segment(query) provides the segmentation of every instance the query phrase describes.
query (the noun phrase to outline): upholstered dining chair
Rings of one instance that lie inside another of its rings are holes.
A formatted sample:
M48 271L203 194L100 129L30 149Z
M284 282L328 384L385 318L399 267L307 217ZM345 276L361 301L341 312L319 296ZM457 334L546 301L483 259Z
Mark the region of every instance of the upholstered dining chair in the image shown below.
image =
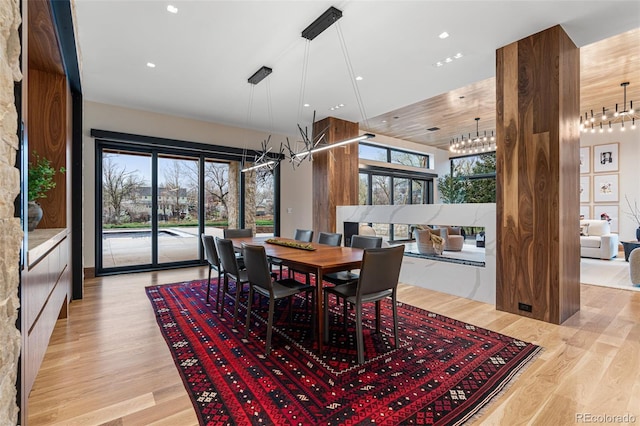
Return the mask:
M223 230L223 234L225 239L234 238L253 237L253 230L250 228L239 228L235 229L231 228L233 229L225 229Z
M208 280L206 303L209 304L211 277L212 270L216 270L218 275L216 301L216 309L220 298L220 291L222 287L221 279L222 271L222 267L215 245L214 237L210 235L202 234L200 235L204 250L204 256L209 265Z
M294 235L293 239L297 241L304 242L312 242L314 233L314 231L310 230L296 229ZM280 277L282 277L283 267L282 262L278 259L273 258L269 258L270 263L273 267L274 265L279 267L279 271ZM288 273L291 279L293 271L289 270ZM308 278L307 282L310 280Z
M351 247L364 249L371 248L380 248L382 245L382 237L378 237L358 235L353 235L351 239ZM358 274L350 271L339 271L341 272L330 273L323 276L323 280L336 285L348 284L349 283L358 280Z
M266 297L269 299L269 306L267 326L266 351L266 355L269 355L271 351L271 341L273 325L273 319L276 301L283 298L289 298L289 318L291 321L291 313L293 302L290 298L299 293L311 293L313 299L314 287L288 278L279 280L273 280L265 249L263 246L243 245L244 256L247 269L249 288L249 294L247 306L247 312L245 332L244 337L248 338L250 328L251 320L252 301L254 292ZM313 314L310 319L313 325ZM316 306L313 302L311 306Z
M368 249L364 250L362 265L358 281L349 284L326 288L324 290L324 304L326 308L324 312L324 340L328 341L329 336L328 327L328 294L334 294L337 298L342 298L355 306L355 317L358 364L364 363L364 345L362 315L363 303L376 302L376 332L380 331L380 301L391 296L394 328L394 348L398 347L397 291L400 270L405 249L402 245L391 247ZM346 325L347 311L347 303L344 303L343 320Z
M342 241L342 233L336 233L320 232L318 236L318 243L327 245L336 246L340 246Z
M304 242L312 242L313 238L314 232L315 231L311 230L296 229L294 235L294 240Z
M228 283L229 279L233 280L236 284L234 310L234 326L237 326L238 307L243 285L248 282L247 269L240 269L238 264L232 240L226 239L222 239L216 236L215 243L223 270L224 282L223 299L225 293L230 294L228 290ZM224 312L224 308L222 300L217 301L222 305L219 311L222 315Z

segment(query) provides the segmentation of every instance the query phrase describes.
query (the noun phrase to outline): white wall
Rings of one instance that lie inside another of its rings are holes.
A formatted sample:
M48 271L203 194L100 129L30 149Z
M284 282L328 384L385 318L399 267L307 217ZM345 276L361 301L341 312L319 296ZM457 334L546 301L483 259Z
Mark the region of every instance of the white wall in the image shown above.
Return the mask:
M84 149L83 156L83 215L84 227L83 232L84 268L95 267L95 140L90 135L91 129L96 129L227 146L253 149L260 148L260 143L269 136L265 133L213 123L194 120L173 116L85 101L84 105L83 138ZM293 235L295 228L312 228L312 188L311 165L308 161L295 170L286 160L281 165L281 235ZM272 135L271 143L279 147L279 142L285 140L284 136ZM293 213L287 214L287 208L291 208Z
M591 192L591 202L581 205L590 205L592 214L594 206L601 204L617 204L612 202L604 203L594 203L593 198L593 176L600 174L610 174L608 173L593 173L593 146L619 142L619 172L609 172L613 174L618 173L619 187L619 230L620 240L635 240L635 231L639 225L625 214L629 209L625 200L626 194L632 203L636 200L640 206L640 129L619 132L619 125L614 125L614 132L581 133L580 140L581 147L590 146L591 150Z

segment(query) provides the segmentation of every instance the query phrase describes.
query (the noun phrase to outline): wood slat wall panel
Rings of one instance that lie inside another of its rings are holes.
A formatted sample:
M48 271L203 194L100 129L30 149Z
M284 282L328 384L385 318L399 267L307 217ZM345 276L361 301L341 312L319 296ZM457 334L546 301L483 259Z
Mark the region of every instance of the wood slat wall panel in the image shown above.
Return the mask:
M579 309L579 252L577 231L574 230L578 214L578 166L579 134L567 123L578 114L579 98L579 52L561 27L557 26L499 49L497 53L497 123L498 139L497 162L497 237L498 243L496 308L557 324L565 320ZM532 313L519 309L519 302L532 306Z
M335 207L339 205L358 205L358 143L353 143L344 146L324 151L314 154L312 171L313 191L313 228L316 235L320 232L334 232L336 224L336 214ZM359 128L358 123L349 122L332 117L328 117L313 124L313 135L319 135L324 131L325 135L324 140L330 144L358 136Z

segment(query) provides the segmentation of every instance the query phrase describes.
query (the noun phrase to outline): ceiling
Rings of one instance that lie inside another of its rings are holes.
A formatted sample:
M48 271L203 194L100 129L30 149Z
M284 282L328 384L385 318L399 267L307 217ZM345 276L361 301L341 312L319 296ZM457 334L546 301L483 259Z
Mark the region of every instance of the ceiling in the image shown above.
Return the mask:
M630 81L627 99L640 99L640 1L336 1L205 1L75 0L77 36L81 59L82 89L86 100L289 135L297 135L297 125L311 127L314 111L317 120L330 116L361 123L361 129L447 149L451 137L475 131L475 117L480 117L479 130L493 130L495 123L495 49L560 23L581 51L581 110L596 109L622 102L621 81ZM301 37L301 31L331 6L342 10L342 19L310 42ZM274 72L257 85L248 84L247 79L264 64ZM439 68L435 63L459 53L463 56ZM168 3L178 7L176 15L166 10ZM451 35L444 40L437 36L445 30ZM147 62L155 63L155 68L147 68ZM342 104L336 111L329 108ZM435 126L439 131L426 130Z

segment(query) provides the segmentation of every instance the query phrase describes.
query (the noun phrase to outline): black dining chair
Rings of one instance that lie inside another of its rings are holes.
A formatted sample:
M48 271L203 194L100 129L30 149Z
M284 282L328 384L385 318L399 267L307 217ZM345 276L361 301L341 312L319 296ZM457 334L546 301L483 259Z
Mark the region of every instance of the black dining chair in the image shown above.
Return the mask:
M338 233L319 232L318 237L318 243L327 245L336 246L340 246L342 242L342 234Z
M200 235L204 250L204 256L209 265L208 280L206 303L209 304L211 277L212 270L216 270L218 275L216 301L216 309L220 298L220 291L222 287L221 278L223 269L216 249L214 238L212 235L203 234Z
M345 299L343 314L343 320L346 326L347 310L347 301L355 306L355 318L358 364L364 363L364 343L362 317L363 303L376 302L376 332L380 332L380 302L387 297L391 297L394 328L394 346L397 350L398 343L397 292L398 280L405 248L401 245L391 247L368 249L364 250L362 265L358 280L349 284L330 287L324 289L324 340L328 341L329 336L328 325L328 295L333 293L336 297Z
M301 242L310 243L313 241L314 231L312 230L296 229L294 235L294 240ZM296 271L289 268L288 273L290 278L294 277ZM304 272L306 279L306 283L310 285L310 277L309 273ZM280 263L280 274L282 274L282 263Z
M231 228L232 229L224 229L223 231L223 235L225 239L234 238L253 237L253 230L250 228L239 228L235 229Z
M232 241L228 239L222 239L216 236L215 243L223 270L224 280L223 299L225 294L230 294L228 290L228 283L229 279L233 280L236 284L234 310L234 326L237 326L237 321L239 301L243 285L248 282L248 275L246 269L240 269ZM222 315L224 312L223 305L219 310ZM222 299L218 302L222 305Z
M351 239L351 247L364 249L371 248L380 248L382 245L382 237L378 237L357 235L353 235ZM342 271L338 272L323 275L323 280L336 285L341 285L350 283L358 279L358 274L350 271Z
M289 319L291 322L291 312L293 303L292 296L301 293L311 293L313 302L314 287L294 280L289 278L278 280L273 279L270 268L265 249L263 246L243 245L243 249L249 284L249 294L247 306L247 312L245 332L244 337L247 338L250 330L252 302L254 292L266 297L269 299L269 306L267 327L266 350L266 355L269 355L271 351L271 341L273 325L273 319L275 307L275 302L280 299L289 298ZM313 314L310 319L313 325Z
M304 242L312 242L313 238L314 232L315 231L311 230L296 229L294 235L294 240Z
M296 229L294 235L294 240L302 242L312 242L313 238L314 232L313 230L308 230ZM279 276L282 277L283 269L283 263L279 259L273 258L269 258L270 264L273 268L274 265L279 267ZM292 272L290 269L288 272L290 279L292 276Z

